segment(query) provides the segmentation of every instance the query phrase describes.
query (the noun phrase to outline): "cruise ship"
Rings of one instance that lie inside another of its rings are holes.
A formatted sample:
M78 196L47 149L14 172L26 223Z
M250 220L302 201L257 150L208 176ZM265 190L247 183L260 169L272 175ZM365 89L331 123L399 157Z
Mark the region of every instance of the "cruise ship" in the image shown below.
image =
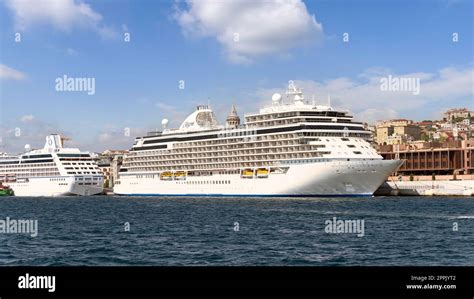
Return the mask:
M219 125L212 109L208 106L200 106L186 118L178 129L168 129L168 119L162 120L163 130L136 139L129 153L125 156L113 192L119 195L154 196L267 196L271 197L352 196L369 196L402 164L401 160L385 160L369 145L373 135L359 122L354 122L349 112L335 110L329 105L316 105L305 100L302 90L291 85L286 93L286 99L280 94L273 94L270 106L260 109L259 113L245 115L245 124L241 124L234 105L224 125Z
M10 156L6 154L0 154L0 183L9 186L13 191L15 196L45 196L92 195L102 193L103 189L103 175L88 152L82 152L76 148L64 148L63 145L64 138L56 134L46 136L46 142L43 149L31 150L29 145L25 146L26 152L17 156Z

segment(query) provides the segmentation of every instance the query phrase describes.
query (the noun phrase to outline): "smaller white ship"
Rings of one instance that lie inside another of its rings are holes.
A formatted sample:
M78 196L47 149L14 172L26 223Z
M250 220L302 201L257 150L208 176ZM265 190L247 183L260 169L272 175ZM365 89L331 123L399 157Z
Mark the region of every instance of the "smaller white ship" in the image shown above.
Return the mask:
M0 183L9 186L14 192L15 196L45 196L90 195L99 194L103 192L103 175L93 159L89 152L82 152L76 148L64 148L63 145L64 138L56 134L46 136L46 143L42 149L32 150L28 144L25 147L26 152L17 156L12 156L5 154L0 154Z

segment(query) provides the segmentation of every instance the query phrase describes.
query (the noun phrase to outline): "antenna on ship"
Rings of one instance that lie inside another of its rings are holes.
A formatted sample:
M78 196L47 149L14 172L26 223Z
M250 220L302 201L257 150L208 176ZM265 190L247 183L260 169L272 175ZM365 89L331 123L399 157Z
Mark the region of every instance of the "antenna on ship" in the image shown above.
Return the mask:
M315 106L316 104L315 100L315 96L313 92L312 97L312 105Z
M71 138L64 136L60 136L61 143L61 147L65 146L64 145L64 141L70 141L71 139Z
M328 104L327 104L330 108L331 106L331 101L329 93L328 94L328 99L327 97Z

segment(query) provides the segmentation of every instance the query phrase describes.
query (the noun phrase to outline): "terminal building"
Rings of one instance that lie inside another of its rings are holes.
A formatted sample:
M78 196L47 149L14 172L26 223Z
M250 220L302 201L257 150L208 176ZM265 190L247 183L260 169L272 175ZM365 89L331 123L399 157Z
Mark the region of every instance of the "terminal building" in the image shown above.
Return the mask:
M381 145L378 153L386 159L399 159L406 160L396 173L399 175L433 175L474 174L474 139L469 140L449 141L442 144L433 142L424 142L409 144Z

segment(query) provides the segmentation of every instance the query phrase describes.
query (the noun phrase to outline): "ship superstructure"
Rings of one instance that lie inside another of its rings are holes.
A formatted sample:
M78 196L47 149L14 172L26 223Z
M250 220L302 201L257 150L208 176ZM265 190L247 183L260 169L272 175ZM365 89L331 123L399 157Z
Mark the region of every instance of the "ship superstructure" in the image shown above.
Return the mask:
M82 152L76 148L64 148L62 136L54 134L46 137L46 142L43 149L31 150L29 145L25 146L26 152L17 156L10 156L6 154L0 154L0 182L11 187L16 196L53 196L76 195L90 195L102 193L103 189L103 176L89 152Z
M266 196L342 196L371 195L402 162L397 160L383 160L370 145L372 134L359 122L354 122L349 112L336 110L329 105L318 105L308 103L300 89L291 86L286 94L288 100L284 103L280 94L273 94L271 106L260 109L259 113L245 115L245 124L241 125L234 105L224 126L219 125L210 106L200 106L186 118L178 129L167 129L168 121L163 120L164 130L137 138L130 152L125 157L114 190L115 194L128 195L187 195Z

